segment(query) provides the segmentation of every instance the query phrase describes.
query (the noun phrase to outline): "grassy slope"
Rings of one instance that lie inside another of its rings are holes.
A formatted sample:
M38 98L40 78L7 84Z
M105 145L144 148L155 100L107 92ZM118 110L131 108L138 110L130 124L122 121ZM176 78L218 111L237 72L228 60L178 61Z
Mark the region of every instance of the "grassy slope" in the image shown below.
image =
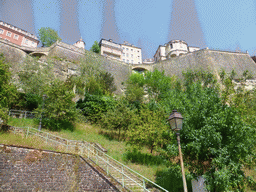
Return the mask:
M167 169L165 165L153 165L149 166L138 164L133 163L125 161L123 155L125 154L127 146L125 142L121 141L120 142L114 139L110 139L110 138L98 133L102 130L99 127L92 125L81 123L77 123L75 131L72 132L67 130L63 130L59 132L55 132L43 130L62 137L72 140L82 140L90 142L96 142L100 144L109 151L107 154L136 171L147 178L153 181L155 180L155 173L159 170ZM0 135L0 139L1 143L8 144L22 145L32 147L44 149L51 149L51 147L43 143L38 143L36 139L32 138L25 139L23 136L3 133ZM11 125L21 127L27 127L27 126L36 128L39 126L30 119L16 119L10 118L9 123ZM142 152L149 152L145 147Z

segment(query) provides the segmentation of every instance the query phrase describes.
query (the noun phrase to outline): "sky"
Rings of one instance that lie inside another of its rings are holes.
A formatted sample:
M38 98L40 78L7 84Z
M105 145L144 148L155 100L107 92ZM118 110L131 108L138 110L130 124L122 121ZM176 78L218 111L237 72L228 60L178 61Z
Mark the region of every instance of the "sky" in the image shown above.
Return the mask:
M248 52L252 56L256 54L256 0L169 0L0 0L0 19L23 29L34 34L38 35L38 30L42 27L49 27L57 30L64 43L74 44L81 36L86 44L87 51L95 41L99 41L102 37L106 38L111 37L114 42L121 43L127 41L142 48L143 59L152 58L159 45L163 45L171 40L176 39L185 40L189 46L194 46L211 49Z

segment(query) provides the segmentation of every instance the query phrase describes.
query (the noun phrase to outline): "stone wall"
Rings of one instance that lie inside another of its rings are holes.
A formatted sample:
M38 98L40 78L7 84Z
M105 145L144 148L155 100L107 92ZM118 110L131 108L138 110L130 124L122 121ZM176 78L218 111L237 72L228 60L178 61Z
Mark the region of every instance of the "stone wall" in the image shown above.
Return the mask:
M51 151L45 151L14 146L0 145L0 191L118 191L118 189L104 176L86 161L82 157L69 154L59 153Z
M165 74L169 76L175 75L181 77L183 71L192 70L199 70L210 71L217 74L223 70L229 74L233 69L237 74L236 78L241 77L244 71L247 69L254 79L256 76L256 63L250 58L249 54L223 51L212 50L206 49L195 51L196 52L186 54L181 56L172 58L164 61L159 62L154 64L154 69L165 70Z
M0 53L3 53L6 59L6 61L12 64L17 64L23 62L25 57L26 57L27 53L19 49L18 46L12 43L10 43L0 39Z

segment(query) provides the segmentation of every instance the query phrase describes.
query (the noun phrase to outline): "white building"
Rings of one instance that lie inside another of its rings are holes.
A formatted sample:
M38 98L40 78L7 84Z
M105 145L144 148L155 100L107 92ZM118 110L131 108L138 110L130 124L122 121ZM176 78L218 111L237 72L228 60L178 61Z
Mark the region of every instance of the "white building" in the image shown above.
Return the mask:
M119 60L121 61L121 57L122 53L121 45L114 42L110 39L109 40L101 39L99 43L99 44L101 48L101 55L102 55L108 58Z
M124 62L132 64L142 64L142 57L141 48L136 47L133 45L125 41L123 42L125 43L121 44L122 52L121 60Z
M126 63L135 64L142 64L142 57L141 48L136 47L133 45L125 41L123 44L119 44L114 42L110 39L109 40L101 39L99 44L101 48L101 55L105 56L105 57L122 61Z
M168 58L179 56L187 53L196 51L201 49L198 47L189 47L187 43L185 41L179 40L173 40L164 45L160 45L157 50L154 56L155 61L157 62L162 60L166 60Z

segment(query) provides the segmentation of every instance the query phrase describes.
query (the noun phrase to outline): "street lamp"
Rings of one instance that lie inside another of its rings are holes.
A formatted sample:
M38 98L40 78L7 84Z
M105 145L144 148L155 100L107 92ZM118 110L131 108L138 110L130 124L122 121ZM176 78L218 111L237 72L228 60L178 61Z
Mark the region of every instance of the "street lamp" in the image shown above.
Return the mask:
M172 130L176 132L178 145L179 152L180 158L181 167L182 171L183 184L184 188L184 192L187 192L187 186L185 176L183 161L181 149L180 144L180 134L179 132L182 128L183 121L183 117L182 117L181 113L177 112L177 110L173 110L173 111L170 115L168 119L169 122Z
M41 130L42 116L42 113L41 111L41 115L38 129L40 132ZM44 109L44 101L47 96L45 93L42 97L43 99L42 111Z

